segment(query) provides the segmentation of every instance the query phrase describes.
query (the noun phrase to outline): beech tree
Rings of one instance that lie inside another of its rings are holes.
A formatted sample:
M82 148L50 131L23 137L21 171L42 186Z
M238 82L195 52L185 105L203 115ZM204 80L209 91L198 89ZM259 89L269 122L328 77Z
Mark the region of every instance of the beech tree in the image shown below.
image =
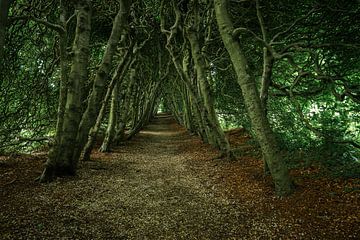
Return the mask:
M291 1L262 1L200 0L178 1L151 0L87 1L47 1L37 0L22 2L0 0L0 85L1 89L0 106L0 152L29 151L47 143L50 147L47 163L40 179L41 183L51 181L57 176L75 174L80 160L90 160L93 148L101 141L100 151L111 152L112 147L125 143L139 132L158 111L167 111L190 132L220 151L219 157L237 160L239 149L232 149L225 131L231 128L243 127L252 134L260 147L264 162L264 168L272 175L277 195L289 195L294 189L287 169L292 166L292 153L322 154L322 164L347 174L356 174L356 160L359 155L359 75L357 70L359 65L358 4L355 0L347 2L312 0L295 4Z
M246 107L247 107L252 127L258 140L276 186L276 190L279 195L287 195L291 193L292 189L292 184L286 167L280 155L276 140L262 107L259 95L254 78L250 74L248 70L247 61L242 52L241 45L233 37L233 33L235 29L228 13L226 0L215 0L215 9L217 21L224 44L228 51L238 78L238 82L242 90Z

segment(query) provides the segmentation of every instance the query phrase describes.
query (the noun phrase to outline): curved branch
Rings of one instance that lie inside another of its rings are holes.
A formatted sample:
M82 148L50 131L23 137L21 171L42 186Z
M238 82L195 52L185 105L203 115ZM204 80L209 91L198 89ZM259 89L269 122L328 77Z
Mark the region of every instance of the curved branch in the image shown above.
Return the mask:
M313 13L316 9L314 8L312 9L305 15L295 20L288 28L283 31L279 32L276 34L274 36L271 40L270 43L271 45L278 37L287 33L296 25L301 21L305 19Z
M31 20L35 22L39 23L55 31L56 31L61 34L65 33L65 29L60 25L52 23L42 19L37 18L33 16L19 16L15 17L12 17L8 20L12 23L19 20Z

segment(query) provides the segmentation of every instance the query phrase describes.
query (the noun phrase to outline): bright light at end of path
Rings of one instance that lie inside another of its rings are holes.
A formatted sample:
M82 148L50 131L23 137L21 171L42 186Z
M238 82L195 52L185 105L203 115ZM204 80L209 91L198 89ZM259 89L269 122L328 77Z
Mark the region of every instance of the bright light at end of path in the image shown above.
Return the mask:
M176 132L172 131L148 131L144 130L139 133L150 135L159 136L169 136L176 135Z

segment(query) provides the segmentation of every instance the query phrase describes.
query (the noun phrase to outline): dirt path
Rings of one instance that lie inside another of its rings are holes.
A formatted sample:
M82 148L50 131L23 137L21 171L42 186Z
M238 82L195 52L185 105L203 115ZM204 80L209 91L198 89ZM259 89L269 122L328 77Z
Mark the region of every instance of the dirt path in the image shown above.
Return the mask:
M261 161L245 155L236 162L227 162L223 160L214 160L218 153L208 145L202 144L198 138L191 136L168 116L160 116L154 120L135 137L124 145L118 147L111 153L94 153L93 161L81 163L77 178L60 178L48 185L40 185L32 181L41 171L45 155L27 157L9 158L0 167L0 239L350 239L359 237L358 217L359 209L357 205L359 198L356 194L348 195L346 201L342 201L343 195L335 196L300 188L291 198L280 200L273 196L273 191L269 179L261 179ZM249 136L242 134L236 140L245 143ZM322 205L319 198L323 201L333 201L336 205ZM253 151L247 144L243 150Z
M163 116L156 119L125 146L116 148L112 154L96 154L94 161L82 164L78 177L71 179L60 179L47 186L34 185L19 191L16 196L19 201L14 203L13 199L6 199L6 196L1 196L4 200L1 204L1 224L5 231L1 233L3 239L40 239L44 238L53 239L57 238L70 239L216 239L239 236L239 225L241 213L235 209L226 200L214 196L213 192L206 188L196 174L186 166L190 156L185 149L180 149L187 141L191 141L191 137L178 127L171 118Z

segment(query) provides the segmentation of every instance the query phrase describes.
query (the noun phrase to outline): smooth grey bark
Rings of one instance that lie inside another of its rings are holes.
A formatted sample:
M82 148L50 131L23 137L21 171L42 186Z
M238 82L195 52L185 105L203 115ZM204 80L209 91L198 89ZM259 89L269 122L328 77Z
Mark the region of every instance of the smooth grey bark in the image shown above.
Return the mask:
M251 76L249 72L246 59L242 51L240 43L234 38L232 34L234 30L233 24L227 9L227 0L214 0L215 6L215 10L217 22L221 37L228 52L237 76L238 84L240 85L251 123L252 129L254 130L255 136L261 147L263 153L267 162L274 182L277 195L282 196L291 194L293 190L293 186L283 159L281 157L279 148L275 136L272 131L269 123L263 110L254 77Z

